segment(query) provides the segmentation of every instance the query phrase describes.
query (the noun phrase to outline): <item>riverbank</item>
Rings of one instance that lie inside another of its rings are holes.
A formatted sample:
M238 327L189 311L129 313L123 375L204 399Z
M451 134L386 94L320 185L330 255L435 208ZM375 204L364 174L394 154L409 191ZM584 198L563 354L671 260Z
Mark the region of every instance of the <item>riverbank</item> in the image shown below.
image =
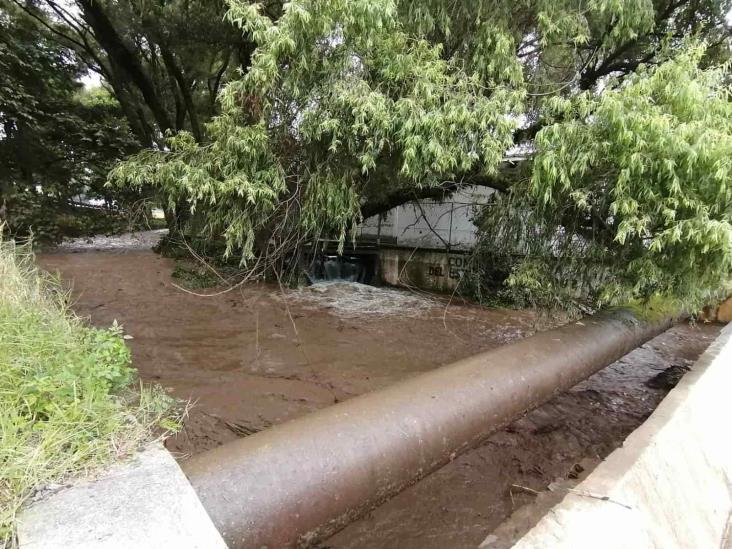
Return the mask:
M181 459L298 416L529 335L551 326L553 322L532 311L489 309L463 304L450 304L438 296L349 284L331 284L282 293L279 287L255 284L211 297L198 297L175 288L171 276L175 263L144 249L148 242L142 237L140 245L97 249L92 243L86 251L65 250L40 258L44 267L58 271L73 288L75 310L100 325L118 320L135 339L129 340L134 363L145 379L159 381L171 394L195 402L182 433L168 441L168 448ZM562 394L494 436L482 445L415 485L326 541L324 548L410 548L475 547L508 516L558 479L585 475L651 413L672 385L653 379L673 366L682 373L718 334L718 325L678 325L566 393Z

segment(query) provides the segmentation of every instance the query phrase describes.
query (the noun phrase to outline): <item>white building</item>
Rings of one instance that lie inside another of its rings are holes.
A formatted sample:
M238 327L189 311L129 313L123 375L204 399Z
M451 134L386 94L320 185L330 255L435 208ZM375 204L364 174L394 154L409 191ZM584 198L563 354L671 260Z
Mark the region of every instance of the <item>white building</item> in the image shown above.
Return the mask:
M382 242L402 247L432 249L470 250L476 242L476 227L473 220L479 213L479 207L487 203L490 196L495 190L485 187L474 186L462 189L443 202L428 200L407 203L391 210L383 217L376 215L364 221L359 229L362 235L377 238L381 236Z

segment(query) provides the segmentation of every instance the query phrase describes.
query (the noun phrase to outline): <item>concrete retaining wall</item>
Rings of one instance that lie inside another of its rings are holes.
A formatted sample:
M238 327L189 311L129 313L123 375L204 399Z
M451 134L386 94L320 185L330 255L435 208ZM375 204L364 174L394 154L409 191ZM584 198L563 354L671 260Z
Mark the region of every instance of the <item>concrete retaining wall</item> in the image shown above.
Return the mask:
M615 451L584 481L575 488L515 545L513 549L564 548L630 548L689 549L696 548L732 549L732 431L730 427L732 412L732 326L729 325L698 361L694 367L670 393L646 422L629 436L623 447Z
M154 444L127 462L115 465L104 475L92 482L82 482L62 490L27 508L18 519L18 537L20 549L159 549L164 548L187 549L226 549L225 544L175 460L161 444Z
M723 322L732 322L732 297L730 297L721 304L720 305L717 312L717 317L718 321Z
M467 267L470 257L464 253L433 250L402 248L382 248L379 252L379 271L382 281L393 286L409 286L441 292L446 292L454 290Z

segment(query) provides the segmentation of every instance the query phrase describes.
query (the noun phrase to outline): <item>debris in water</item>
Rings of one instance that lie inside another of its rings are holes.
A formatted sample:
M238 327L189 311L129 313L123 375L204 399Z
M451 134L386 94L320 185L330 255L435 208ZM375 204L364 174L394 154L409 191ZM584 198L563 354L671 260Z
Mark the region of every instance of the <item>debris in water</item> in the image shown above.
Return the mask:
M682 365L674 365L669 367L645 382L645 385L650 388L669 391L675 387L686 372L687 373L690 369L689 367Z
M89 238L88 237L65 239L58 247L59 251L92 251L115 250L128 250L135 249L146 250L151 248L156 245L163 236L167 234L167 229L155 230L133 232L107 236L103 235L99 235Z

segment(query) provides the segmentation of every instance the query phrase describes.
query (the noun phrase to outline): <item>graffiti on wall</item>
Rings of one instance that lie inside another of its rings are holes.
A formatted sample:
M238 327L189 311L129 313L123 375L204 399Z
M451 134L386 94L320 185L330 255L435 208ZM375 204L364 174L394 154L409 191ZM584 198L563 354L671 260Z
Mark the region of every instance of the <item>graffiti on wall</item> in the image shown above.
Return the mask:
M437 264L433 264L428 266L428 276L442 277L444 276L443 269L442 265Z
M435 263L428 265L428 275L435 277L443 277L447 276L451 279L456 280L460 279L463 275L468 266L468 259L464 256L459 255L455 256L447 256L447 270L443 264Z
M448 273L449 278L454 279L460 279L463 275L468 263L467 258L463 256L450 256L448 259L449 272Z

